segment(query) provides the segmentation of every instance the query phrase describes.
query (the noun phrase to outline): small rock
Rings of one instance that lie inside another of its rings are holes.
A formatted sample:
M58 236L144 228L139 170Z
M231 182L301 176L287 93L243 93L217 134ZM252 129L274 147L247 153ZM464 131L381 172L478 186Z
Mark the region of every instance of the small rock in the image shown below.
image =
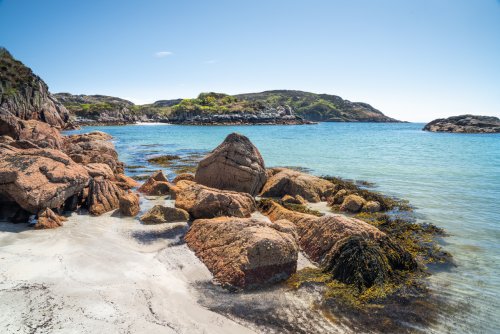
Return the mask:
M368 212L372 213L381 211L381 206L379 202L377 201L369 201L365 203L362 209L363 212Z
M131 217L135 216L139 213L140 209L139 202L139 197L138 195L133 193L134 192L129 192L120 197L119 202L119 208L122 215L127 216L131 216Z
M345 211L353 213L356 213L360 211L363 206L366 202L363 198L357 195L353 194L348 196L344 199L344 200L340 208L341 211Z
M67 221L67 218L58 215L53 212L50 208L46 208L46 209L40 211L38 215L38 219L35 225L35 229L49 229L56 228L62 226L64 221Z
M139 218L145 224L159 224L173 222L184 222L189 220L189 213L182 209L162 206L160 205L156 205L146 213Z

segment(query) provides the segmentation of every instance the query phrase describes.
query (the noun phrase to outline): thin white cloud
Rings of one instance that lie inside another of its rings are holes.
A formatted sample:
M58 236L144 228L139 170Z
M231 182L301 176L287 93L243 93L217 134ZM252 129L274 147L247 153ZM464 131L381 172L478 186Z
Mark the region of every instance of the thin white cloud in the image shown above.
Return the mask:
M173 54L173 52L167 51L160 51L158 52L157 52L153 55L157 58L163 58L169 56Z
M217 63L217 60L211 59L212 60L207 60L202 63L209 64L213 64Z

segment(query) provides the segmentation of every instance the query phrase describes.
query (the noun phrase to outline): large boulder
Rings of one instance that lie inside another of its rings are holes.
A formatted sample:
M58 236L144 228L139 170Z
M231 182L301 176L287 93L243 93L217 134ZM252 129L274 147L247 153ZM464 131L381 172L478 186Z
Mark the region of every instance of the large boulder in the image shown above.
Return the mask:
M87 200L87 206L89 210L90 214L97 216L115 209L119 208L119 199L124 195L124 191L121 189L111 181L100 177L95 177L90 181L89 188L89 192Z
M294 225L285 220L277 221L272 223L265 219L220 217L212 219L202 219L194 221L185 238L188 245L203 262L212 273L216 281L226 287L251 288L269 284L286 279L296 271L298 254Z
M64 145L63 150L76 162L85 165L92 163L103 163L108 165L114 173L123 173L123 164L118 161L118 155L113 144L110 140L111 136L102 132L96 131L86 134L72 135L64 138Z
M20 149L0 143L0 194L15 201L24 209L35 214L46 208L60 208L68 198L78 194L88 185L90 177L87 171L81 166L72 161L68 156L61 152L53 149L42 149L38 148Z
M139 196L136 194L132 192L128 192L128 193L122 195L119 199L119 209L121 214L125 216L135 217L139 212L140 210L139 200Z
M286 195L289 195L293 197L299 195L309 202L318 202L332 192L335 186L331 182L312 175L285 168L272 168L268 174L270 176L261 192L261 196L266 197L270 197L281 198Z
M263 159L258 150L250 141L247 137L236 133L232 133L214 150L200 162L196 171L195 178L196 182L216 189L229 190L248 193L254 196L259 193L266 181L266 173Z
M155 205L155 206L139 218L145 224L159 224L173 222L185 222L189 220L189 213L183 209L161 206L163 205Z
M100 176L106 179L112 179L114 175L113 176L113 172L109 166L109 165L102 163L90 163L86 165L84 165L84 167L88 172L91 177L96 177Z
M340 215L326 215L322 217L317 217L310 215L291 211L272 201L267 201L260 209L273 221L286 219L294 223L297 228L300 246L310 259L318 263L326 271L331 273L334 278L349 284L354 284L360 288L366 288L378 283L385 282L395 270L413 270L418 266L410 253L402 248L376 227L360 220Z
M176 186L176 197L175 206L186 210L194 219L203 218L210 218L222 216L249 217L256 208L256 204L254 198L249 194L211 188L189 181L179 181Z
M118 173L120 174L116 174L113 178L114 183L121 188L126 190L140 186L139 185L139 183L135 180L130 177L127 176L122 173Z

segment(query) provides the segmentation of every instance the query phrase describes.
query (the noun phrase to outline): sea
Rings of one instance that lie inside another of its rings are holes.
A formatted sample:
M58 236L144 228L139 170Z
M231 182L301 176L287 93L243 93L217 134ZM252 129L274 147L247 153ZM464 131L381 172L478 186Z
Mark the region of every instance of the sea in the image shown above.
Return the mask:
M125 168L128 175L146 175L157 169L163 169L172 178L176 172L168 167L159 168L146 160L164 154L178 155L187 159L199 158L220 144L229 133L237 132L247 136L261 152L267 167L290 166L302 169L319 176L328 175L373 183L374 189L389 195L408 200L414 206L418 222L431 223L445 230L449 235L441 240L442 247L453 255L453 265L433 270L433 275L429 278L433 292L447 301L453 307L442 309L438 324L429 332L460 333L500 333L500 134L467 134L433 133L422 131L423 124L415 123L323 123L307 125L189 126L150 123L122 126L90 126L68 133L78 133L99 130L112 135L121 161L132 168Z

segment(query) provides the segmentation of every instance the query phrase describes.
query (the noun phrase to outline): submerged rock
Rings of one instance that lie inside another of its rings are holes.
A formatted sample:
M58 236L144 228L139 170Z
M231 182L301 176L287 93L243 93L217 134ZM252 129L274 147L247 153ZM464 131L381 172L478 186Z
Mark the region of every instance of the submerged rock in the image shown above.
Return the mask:
M310 259L321 265L322 269L332 274L333 277L344 283L354 284L360 288L367 288L376 283L383 283L391 276L394 270L411 270L417 267L416 262L409 253L390 239L386 234L375 227L358 219L337 215L326 215L320 218L310 215L291 211L272 201L266 201L260 208L272 221L286 219L294 223L297 228L300 246Z
M334 185L328 181L315 176L285 168L272 168L268 173L270 176L261 193L261 196L266 197L270 197L281 198L286 195L294 197L298 195L310 202L317 202L321 201L323 197L327 197L334 189Z
M189 181L179 181L176 186L176 197L175 206L186 210L194 218L210 218L222 216L249 217L256 208L256 204L254 199L250 194L211 188Z
M297 267L298 249L296 242L295 228L289 221L281 220L272 223L264 219L220 217L220 218L195 220L185 237L187 244L203 262L213 274L216 281L224 286L242 288L251 288L273 283L286 279L295 272Z
M156 205L146 213L139 218L145 224L159 224L173 222L185 222L189 220L189 213L183 209L161 206L163 205Z
M50 208L60 208L68 198L81 192L88 184L90 178L88 172L81 166L72 161L68 156L58 150L37 148L27 149L20 149L0 143L0 194L15 201L24 209L35 214L41 209Z
M226 139L200 162L196 171L195 178L196 182L212 188L242 192L246 192L254 196L259 193L266 181L266 174L264 162L258 150L247 137L236 133L232 133L226 137Z

